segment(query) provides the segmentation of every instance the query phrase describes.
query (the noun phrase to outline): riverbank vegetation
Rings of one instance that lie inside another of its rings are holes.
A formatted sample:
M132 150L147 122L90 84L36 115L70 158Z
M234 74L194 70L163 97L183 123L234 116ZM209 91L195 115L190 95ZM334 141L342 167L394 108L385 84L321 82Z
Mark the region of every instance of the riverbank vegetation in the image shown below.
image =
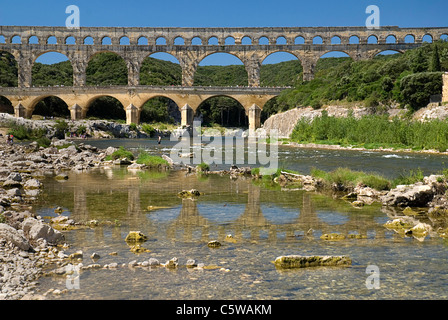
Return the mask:
M337 144L344 146L351 146L360 147L368 149L384 147L398 149L427 150L436 150L444 153L448 148L448 121L435 119L427 122L413 121L395 118L391 122L387 115L369 115L358 119L351 115L345 118L329 116L324 110L321 116L311 120L304 118L300 119L297 124L291 135L291 140L300 143Z

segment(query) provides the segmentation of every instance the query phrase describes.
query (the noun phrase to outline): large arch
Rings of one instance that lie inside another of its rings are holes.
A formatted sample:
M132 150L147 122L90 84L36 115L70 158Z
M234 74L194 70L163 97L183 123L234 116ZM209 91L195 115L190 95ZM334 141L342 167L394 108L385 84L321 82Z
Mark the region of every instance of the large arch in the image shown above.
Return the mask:
M244 108L235 98L224 95L217 95L208 98L201 103L196 110L195 118L201 120L203 126L205 127L217 125L224 127L232 127L247 128L249 124L248 117Z
M299 79L303 72L302 62L297 56L292 53L285 51L279 51L268 54L262 61L262 64L260 70L260 82L261 86L266 86L270 87L279 86L294 86Z
M9 52L0 50L0 86L5 87L18 87L18 65L16 60L14 56Z
M9 99L3 96L0 96L0 113L3 113L14 114L14 107Z
M119 100L114 97L106 95L102 95L91 98L87 103L86 108L86 118L93 118L115 120L126 120L126 113L125 108Z
M89 86L118 85L128 85L128 72L125 60L118 53L107 51L102 51L96 53L90 57L86 70L86 84Z
M243 62L239 57L231 53L223 52L214 52L203 57L197 67L194 79L194 86L248 86L248 74Z
M155 52L147 56L143 61L141 65L140 72L140 85L157 85L161 86L174 85L182 85L182 69L179 62L177 58L171 54L163 52Z
M45 117L56 117L70 119L70 112L69 107L65 101L59 97L55 96L43 96L36 100L31 106L31 111L32 115L35 115Z
M39 54L36 58L33 64L31 73L33 86L43 87L50 86L73 86L73 67L70 61L65 54L55 51L47 51Z
M181 123L181 113L179 107L176 102L169 98L164 96L159 95L150 98L141 106L140 121L142 123L152 123L156 122L169 123Z

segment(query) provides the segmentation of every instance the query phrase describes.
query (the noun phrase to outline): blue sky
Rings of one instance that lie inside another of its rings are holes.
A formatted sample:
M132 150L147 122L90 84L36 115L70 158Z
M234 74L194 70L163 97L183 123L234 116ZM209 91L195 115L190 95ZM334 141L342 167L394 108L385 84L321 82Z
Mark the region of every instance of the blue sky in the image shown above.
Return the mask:
M316 0L301 1L297 0L277 0L273 1L255 0L227 0L223 1L209 0L160 0L154 1L120 0L99 1L91 0L28 0L12 1L2 0L0 11L0 25L63 26L68 15L64 12L68 5L76 5L80 8L81 20L81 26L164 27L260 27L283 26L289 27L298 26L364 26L368 16L365 12L367 5L377 5L380 9L380 25L392 25L402 27L437 27L448 26L448 0L410 0L406 1L384 0L348 0L344 1Z

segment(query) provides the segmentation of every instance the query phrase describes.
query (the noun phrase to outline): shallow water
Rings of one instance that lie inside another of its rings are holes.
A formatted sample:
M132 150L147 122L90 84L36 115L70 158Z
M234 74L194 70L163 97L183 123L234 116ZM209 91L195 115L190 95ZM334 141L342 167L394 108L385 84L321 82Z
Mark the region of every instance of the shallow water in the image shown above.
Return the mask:
M283 300L304 299L447 299L448 273L445 266L448 261L448 248L442 238L428 238L421 242L413 238L402 238L382 225L391 218L377 205L356 209L344 201L304 191L283 191L258 185L249 180L232 180L227 176L198 177L180 172L159 173L139 172L129 173L124 167L77 174L72 172L68 181L45 180L45 191L34 210L43 217L55 216L53 211L56 206L64 207L64 214L78 221L98 220L102 223L114 222L96 227L65 232L67 243L72 245L67 254L80 250L84 252L84 266L94 262L88 257L95 251L102 257L96 262L102 265L114 262L126 265L115 270L101 269L80 272L79 289L72 289L60 296L47 296L52 299L172 299L180 300L208 299L279 299ZM354 263L351 267L315 268L282 271L276 269L272 262L277 256L290 254L313 255L349 255ZM129 268L127 264L133 260L144 261L154 257L163 263L176 256L181 266L190 258L218 269L193 270L183 267L173 270L162 268ZM142 246L152 251L134 255L124 240L130 230L139 230L150 238ZM66 277L46 277L39 280L42 293L51 288L66 289ZM363 234L367 239L349 239L331 242L319 239L322 233ZM379 268L379 289L368 289L365 284L370 274L365 271L370 264ZM196 201L177 198L178 191L195 188L204 193ZM219 248L208 248L207 242L218 239L223 245ZM237 242L226 242L225 236L232 235Z

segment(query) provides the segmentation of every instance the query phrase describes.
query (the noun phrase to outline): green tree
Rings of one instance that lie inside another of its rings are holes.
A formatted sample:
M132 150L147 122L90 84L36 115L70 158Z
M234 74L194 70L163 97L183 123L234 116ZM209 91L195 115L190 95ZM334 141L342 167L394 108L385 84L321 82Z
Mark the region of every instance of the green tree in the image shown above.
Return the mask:
M432 54L430 70L428 71L435 72L440 72L441 70L441 66L439 52L438 47L435 43L434 45L433 54Z
M418 73L409 75L405 77L401 80L400 86L402 98L403 102L409 105L414 111L419 109L425 106L429 103L430 96L436 94L440 94L443 85L441 72L426 72L422 73Z
M411 65L411 69L413 73L425 72L428 71L427 57L426 59L425 55L424 57L423 50L419 49L417 49L413 58Z

